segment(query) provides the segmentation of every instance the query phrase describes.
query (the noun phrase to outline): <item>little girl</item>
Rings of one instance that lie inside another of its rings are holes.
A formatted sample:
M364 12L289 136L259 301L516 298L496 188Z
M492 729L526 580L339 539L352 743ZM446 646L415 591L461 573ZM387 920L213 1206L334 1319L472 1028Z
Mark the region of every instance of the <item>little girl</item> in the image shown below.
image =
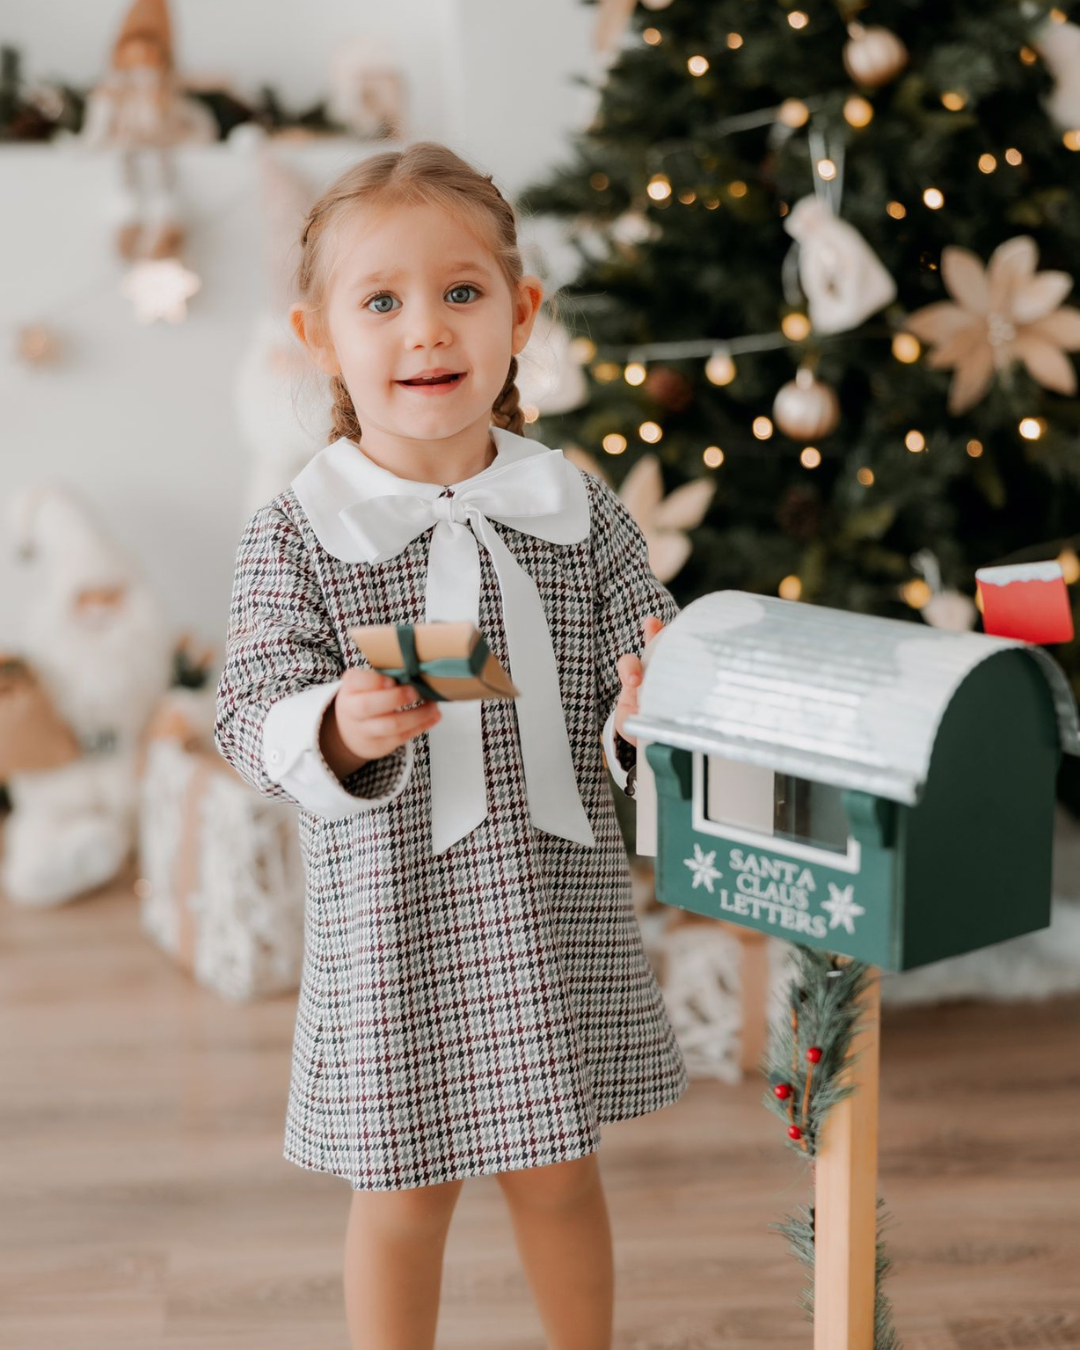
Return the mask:
M634 750L619 733L636 704L642 646L678 609L649 568L643 534L612 489L525 435L515 373L543 297L539 279L523 275L514 211L491 181L437 142L368 157L340 177L314 206L304 229L292 325L334 390L331 443L247 525L239 547L215 735L221 754L261 793L297 803L307 876L304 961L296 1022L283 1156L297 1165L350 1179L353 1192L345 1255L345 1304L355 1350L419 1350L434 1343L445 1237L463 1179L494 1173L507 1198L517 1243L552 1350L607 1350L612 1330L613 1271L609 1222L597 1167L600 1127L675 1103L689 1079L632 911L629 868L603 763L624 791ZM428 703L367 665L348 634L352 625L472 619L519 689L519 698Z

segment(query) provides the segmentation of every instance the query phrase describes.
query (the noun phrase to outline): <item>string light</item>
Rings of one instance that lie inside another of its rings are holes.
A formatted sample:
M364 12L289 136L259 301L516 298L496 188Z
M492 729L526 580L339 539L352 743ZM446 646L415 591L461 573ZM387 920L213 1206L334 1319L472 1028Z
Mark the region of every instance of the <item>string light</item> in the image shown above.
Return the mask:
M767 416L759 416L754 419L752 426L753 435L760 440L765 440L770 438L773 433L773 423Z
M781 330L789 340L797 342L805 339L811 331L811 324L807 315L800 312L793 312L784 316L781 322Z
M627 441L626 437L618 433L609 433L603 437L602 444L603 448L608 454L615 455L623 453L627 446Z
M1056 560L1062 568L1063 576L1067 585L1071 585L1080 580L1080 558L1072 548L1065 548L1058 556Z
M662 437L663 433L662 429L656 422L650 421L645 421L638 428L638 433L641 439L651 444L658 442Z
M734 180L728 185L728 190L733 197L738 198L744 197L747 193L747 184L741 180Z
M1032 417L1026 417L1021 420L1018 428L1022 437L1030 441L1039 440L1046 428L1045 419Z
M596 344L586 336L579 336L572 339L569 345L569 350L572 356L580 363L586 363L592 360L596 354Z
M934 210L939 209L943 206L945 198L941 190L935 187L931 187L926 189L923 193L923 201L927 207Z
M802 451L800 455L800 461L803 466L808 469L814 469L820 465L822 457L820 452L815 446L807 446Z
M809 22L809 17L805 12L798 10L790 11L787 17L787 21L792 28L796 30L800 30L806 27Z
M686 205L693 204L696 200L696 193L692 190L684 190L678 194L679 201Z
M655 201L666 201L670 196L672 191L670 182L664 174L656 174L649 182L646 189L648 196Z
M731 383L736 375L736 366L730 355L722 350L716 350L708 359L705 366L705 375L710 382L718 386L725 386Z
M729 32L726 39L726 43L729 49L736 50L743 46L743 38L738 32Z
M995 156L990 153L984 153L979 157L978 164L978 168L985 174L990 174L994 172L998 166L998 162Z
M619 378L623 370L619 364L611 361L602 361L592 367L593 376L598 382L609 383Z
M602 191L606 189L609 185L609 180L607 176L599 171L590 176L590 184L595 190Z
M798 601L802 594L802 584L797 575L788 575L781 580L778 590L780 598L791 601Z
M718 446L713 445L707 447L703 453L703 460L707 467L714 468L719 468L724 462L725 457L722 449Z
M720 205L720 199L715 197L711 197L704 200L704 205L707 210L716 210Z
M1067 15L1063 10L1057 7L1055 7L1050 10L1050 18L1057 23L1065 23L1067 20Z
M904 332L896 334L892 343L892 354L899 361L906 364L911 364L917 361L921 353L921 345L916 337L912 334Z
M1023 46L1020 50L1020 59L1024 64L1031 65L1035 63L1038 59L1036 51L1027 46Z
M907 449L913 453L918 453L926 449L926 444L925 436L918 429L910 429L905 436L905 444Z
M872 486L875 480L875 476L872 470L868 467L861 467L857 473L857 478L860 483L866 487Z
M1005 158L1010 165L1017 166L1023 162L1023 157L1020 151L1016 147L1011 147L1005 151Z
M869 124L873 117L874 111L873 107L868 100L860 96L851 96L844 104L844 117L851 126L861 128Z
M967 442L966 449L966 453L973 458L978 458L982 456L984 449L982 442L977 439L973 438Z
M1065 132L1063 136L1063 142L1067 149L1071 151L1080 151L1080 130L1071 129Z
M887 204L886 211L891 218L898 220L904 219L907 213L906 209L900 201L892 200Z
M823 158L817 162L817 171L820 177L825 181L831 181L837 177L837 167L834 161L828 158Z
M644 41L648 44L654 46L659 45L662 40L662 35L660 31L654 27L649 27L643 30L642 36Z
M787 98L779 106L777 114L779 122L792 129L797 129L806 124L810 115L808 106L801 99Z
M923 578L916 578L906 583L900 590L901 597L911 607L918 610L924 608L932 596L932 592L928 583Z
M709 63L706 57L699 54L690 57L687 62L687 66L691 75L696 76L702 76L709 70Z
M965 95L957 91L947 91L941 95L941 101L947 110L954 111L959 111L963 109L967 101Z
M631 362L625 367L624 374L624 378L629 385L636 386L643 384L647 373L645 365L639 362Z

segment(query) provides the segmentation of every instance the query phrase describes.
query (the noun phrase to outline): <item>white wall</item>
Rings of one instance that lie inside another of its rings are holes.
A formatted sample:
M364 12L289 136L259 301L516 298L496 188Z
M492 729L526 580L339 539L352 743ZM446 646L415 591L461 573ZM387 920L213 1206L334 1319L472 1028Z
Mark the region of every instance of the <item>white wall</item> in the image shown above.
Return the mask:
M109 156L84 154L73 144L0 146L0 316L6 334L0 354L0 485L5 496L15 485L57 479L83 491L115 536L141 560L173 623L221 650L247 463L233 419L233 381L263 296L255 163L228 144L184 148L179 155L180 180L192 232L185 260L204 281L184 324L138 325L118 288L126 270L113 251L108 213L116 170ZM305 106L325 94L324 70L335 41L361 31L380 32L396 41L412 89L412 137L442 139L485 169L510 193L562 157L567 131L580 123L585 100L568 75L590 69L591 10L572 0L395 0L392 5L325 0L305 5L277 0L173 0L180 66L193 74L222 73L241 94L271 82L291 106ZM0 39L22 49L27 76L92 82L127 6L126 0L9 0L0 19ZM44 321L58 331L66 356L55 366L30 367L14 360L11 337L16 326ZM0 649L18 644L19 578L5 547L0 547ZM304 151L305 167L325 182L361 152L360 146L337 144Z

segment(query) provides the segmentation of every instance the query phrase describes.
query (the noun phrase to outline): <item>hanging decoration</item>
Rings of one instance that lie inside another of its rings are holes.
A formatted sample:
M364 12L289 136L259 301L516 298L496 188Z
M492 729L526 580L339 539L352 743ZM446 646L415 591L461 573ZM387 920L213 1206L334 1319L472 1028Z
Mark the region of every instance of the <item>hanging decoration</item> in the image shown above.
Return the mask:
M829 436L836 428L840 419L840 405L837 395L831 386L817 379L809 367L803 364L799 369L794 380L784 385L777 393L773 407L773 418L780 430L795 440L813 441Z
M794 205L784 220L784 228L799 244L798 263L800 282L807 298L809 315L814 330L829 334L848 331L894 300L897 292L894 280L861 234L847 222L838 218L831 204L822 196L814 195L802 199Z
M326 108L332 120L342 124L362 139L408 139L405 77L387 40L377 34L366 34L338 46L330 61L330 94Z
M1033 39L1033 47L1038 51L1054 81L1054 86L1044 103L1047 114L1061 131L1075 131L1080 128L1080 27L1072 23L1055 21L1052 17L1042 26Z
M852 80L866 88L879 88L891 82L907 65L909 54L903 41L889 30L880 26L865 27L857 23L851 23L848 27L850 37L843 51L844 66Z
M918 608L923 619L931 626L949 631L966 632L974 628L978 615L977 607L971 598L959 591L944 586L938 559L932 551L924 549L912 556L911 561L913 567L924 579L930 593L929 598Z
M947 409L955 415L967 411L984 397L997 375L1019 359L1039 385L1061 394L1075 394L1077 387L1076 369L1064 353L1080 350L1080 310L1060 303L1073 287L1073 277L1061 271L1036 272L1039 250L1030 236L1016 236L997 247L985 268L975 253L957 246L945 246L941 256L941 276L953 300L936 302L910 314L904 326L924 343L934 345L926 359L930 368L954 370Z

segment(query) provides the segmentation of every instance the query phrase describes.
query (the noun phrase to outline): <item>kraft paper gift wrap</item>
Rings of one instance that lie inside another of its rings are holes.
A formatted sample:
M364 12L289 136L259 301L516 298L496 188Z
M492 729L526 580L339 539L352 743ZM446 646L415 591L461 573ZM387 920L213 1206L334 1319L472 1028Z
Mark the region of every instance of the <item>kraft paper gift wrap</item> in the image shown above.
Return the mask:
M469 621L432 621L423 623L376 625L350 628L350 636L373 667L405 684L413 686L421 698L437 701L451 701L482 698L516 698L519 692L475 625Z

